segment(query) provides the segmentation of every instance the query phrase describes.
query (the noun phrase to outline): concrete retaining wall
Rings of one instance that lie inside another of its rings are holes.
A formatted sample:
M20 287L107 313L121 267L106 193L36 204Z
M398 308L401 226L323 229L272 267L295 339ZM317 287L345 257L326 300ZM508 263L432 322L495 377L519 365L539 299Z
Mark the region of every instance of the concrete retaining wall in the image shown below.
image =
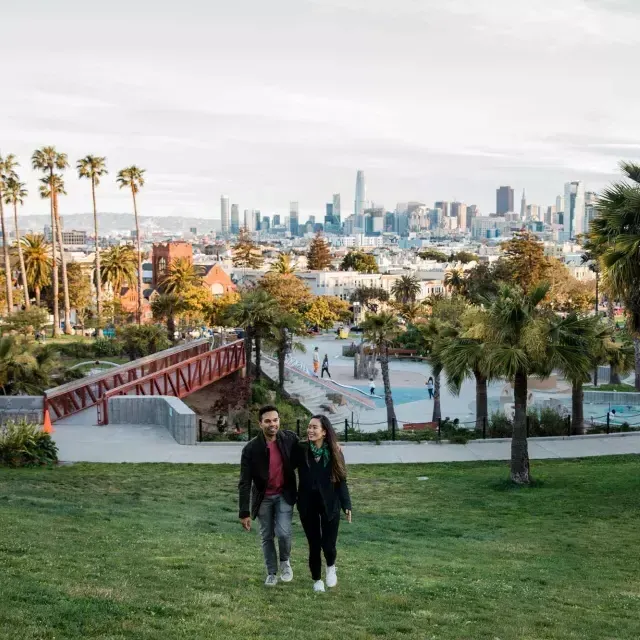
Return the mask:
M640 393L636 392L595 391L594 391L588 391L584 391L584 403L606 404L610 403L614 405L640 406Z
M43 408L44 400L43 396L0 396L0 425L10 420L16 420L24 419L37 424L42 424L44 419L43 416Z
M177 442L183 445L195 445L197 440L197 423L196 414L184 403L180 399L170 396L116 396L108 399L109 424L152 424L166 427Z

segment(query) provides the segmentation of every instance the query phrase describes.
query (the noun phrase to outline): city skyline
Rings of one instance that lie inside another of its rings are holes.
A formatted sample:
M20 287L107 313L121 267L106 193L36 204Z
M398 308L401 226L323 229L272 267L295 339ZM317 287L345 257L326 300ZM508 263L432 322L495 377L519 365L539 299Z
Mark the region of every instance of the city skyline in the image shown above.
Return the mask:
M0 106L0 151L18 155L30 193L24 214L47 214L47 203L37 197L38 177L30 168L30 156L37 147L53 144L69 156L71 164L88 153L107 155L109 172L98 191L98 207L105 212L131 212L131 203L113 181L117 171L134 163L146 169L147 183L138 200L142 215L218 217L221 192L244 208L285 213L289 200L300 202L300 216L321 215L331 193L343 193L345 215L353 198L353 173L360 168L368 178L368 199L392 209L398 201L456 200L477 204L484 214L495 210L495 189L507 183L519 193L525 186L528 201L550 206L568 182L581 181L594 192L618 176L617 160L640 157L640 126L628 106L640 101L640 87L628 81L623 63L640 52L640 5L627 0L568 0L560 6L550 0L483 3L473 0L384 3L380 0L276 0L269 4L240 0L231 6L187 0L178 15L169 3L140 2L123 12L118 1L81 12L72 0L62 0L54 5L41 3L36 13L30 3L9 3L3 15L10 26L0 43L3 59L20 61L4 69L6 91ZM72 169L65 173L68 195L60 200L61 214L91 211L87 185L76 180ZM561 102L569 75L572 85L585 87L585 96ZM58 46L53 51L45 38L54 19ZM473 101L453 99L463 90ZM326 48L326 33L332 33L332 48ZM386 47L370 47L382 37ZM220 37L210 38L213 24Z

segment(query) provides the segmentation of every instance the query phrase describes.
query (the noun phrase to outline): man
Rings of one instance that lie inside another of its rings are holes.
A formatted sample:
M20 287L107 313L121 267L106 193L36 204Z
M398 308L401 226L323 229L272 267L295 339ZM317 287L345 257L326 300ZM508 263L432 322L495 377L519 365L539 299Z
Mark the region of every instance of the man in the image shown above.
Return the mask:
M313 371L315 376L317 377L318 375L320 362L319 361L319 347L316 346L313 353Z
M274 536L278 538L280 566L280 579L284 582L289 582L294 578L289 558L291 547L292 515L297 493L296 478L291 461L293 450L299 440L294 432L280 429L280 418L276 406L267 405L259 409L259 424L261 432L246 445L242 451L239 487L239 517L244 530L251 531L251 519L258 518L264 558L267 571L266 586L275 586L277 582L278 557L274 541Z

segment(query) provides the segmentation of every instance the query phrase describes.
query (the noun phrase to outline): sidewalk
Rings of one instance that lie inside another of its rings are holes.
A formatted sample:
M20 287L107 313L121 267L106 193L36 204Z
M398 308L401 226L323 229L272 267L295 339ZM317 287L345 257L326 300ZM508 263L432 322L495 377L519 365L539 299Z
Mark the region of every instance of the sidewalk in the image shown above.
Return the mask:
M197 463L212 464L238 464L244 443L179 445L163 427L144 425L109 425L104 427L69 424L55 426L54 439L59 448L59 459L65 462L139 463L144 462ZM494 440L474 441L466 445L439 444L391 443L378 445L366 443L343 443L346 462L351 464L415 463L493 460L510 460L510 440ZM640 454L640 433L529 439L529 454L531 459L570 458L626 454Z

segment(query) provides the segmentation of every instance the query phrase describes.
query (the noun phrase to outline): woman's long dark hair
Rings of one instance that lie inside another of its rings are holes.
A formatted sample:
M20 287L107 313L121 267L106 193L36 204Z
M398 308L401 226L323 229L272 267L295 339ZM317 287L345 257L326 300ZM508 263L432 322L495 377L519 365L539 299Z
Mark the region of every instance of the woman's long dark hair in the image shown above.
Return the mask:
M330 451L331 455L331 468L332 466L331 476L332 482L340 482L346 480L347 472L343 454L339 446L336 434L330 421L326 415L313 415L311 419L317 419L326 433L325 440Z

